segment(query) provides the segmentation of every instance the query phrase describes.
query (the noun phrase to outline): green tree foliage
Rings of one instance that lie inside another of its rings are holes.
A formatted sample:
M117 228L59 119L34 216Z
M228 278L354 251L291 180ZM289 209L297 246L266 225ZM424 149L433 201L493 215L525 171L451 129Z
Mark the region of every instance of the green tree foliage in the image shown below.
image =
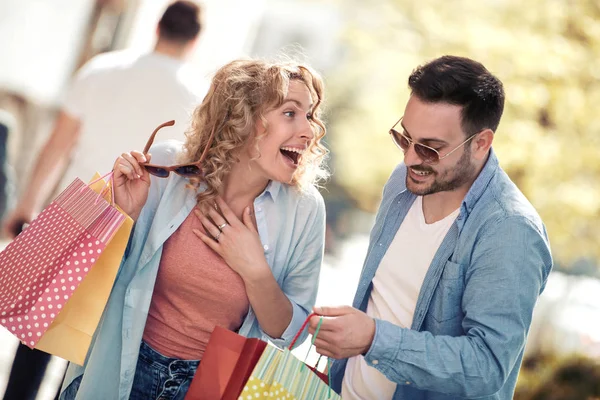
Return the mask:
M466 0L387 0L373 1L345 0L342 4L347 11L348 24L342 38L347 56L328 80L331 144L334 150L333 163L334 178L364 210L374 211L378 205L382 187L393 168L402 158L402 154L394 145L387 132L403 111L408 97L407 78L414 67L440 55L451 54L471 57L481 62L504 82L507 98L505 113L493 144L502 166L539 211L545 221L557 261L567 263L582 257L600 258L600 112L596 109L600 103L600 3L596 0L531 0L527 2L512 0L491 0L474 2Z

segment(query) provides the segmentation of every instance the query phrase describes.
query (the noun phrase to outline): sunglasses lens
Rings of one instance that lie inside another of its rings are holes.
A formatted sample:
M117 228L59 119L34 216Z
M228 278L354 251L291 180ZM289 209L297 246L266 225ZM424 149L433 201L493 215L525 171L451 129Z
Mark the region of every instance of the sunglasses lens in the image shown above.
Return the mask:
M390 132L391 136L395 143L401 150L406 151L408 148L410 144L408 140L402 135L397 131L395 129L391 129Z
M145 168L149 174L153 175L158 177L165 178L169 176L169 171L163 168L147 165L146 164Z
M429 163L434 163L439 161L439 157L438 153L434 151L434 150L427 147L418 143L416 143L414 147L416 153L424 162Z
M184 165L186 166L181 166L177 168L173 171L182 176L189 177L197 176L201 174L201 172L200 168L196 165Z

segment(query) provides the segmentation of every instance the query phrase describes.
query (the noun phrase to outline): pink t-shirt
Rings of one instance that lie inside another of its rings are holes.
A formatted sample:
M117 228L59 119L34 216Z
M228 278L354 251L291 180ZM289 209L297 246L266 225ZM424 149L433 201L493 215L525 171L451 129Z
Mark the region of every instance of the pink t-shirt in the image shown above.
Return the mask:
M229 267L222 258L206 245L193 233L192 229L204 230L199 220L192 211L179 228L164 244L156 282L143 337L144 341L157 351L165 356L189 360L201 360L210 336L216 324L234 331L239 329L248 311L249 303L244 283L240 276Z

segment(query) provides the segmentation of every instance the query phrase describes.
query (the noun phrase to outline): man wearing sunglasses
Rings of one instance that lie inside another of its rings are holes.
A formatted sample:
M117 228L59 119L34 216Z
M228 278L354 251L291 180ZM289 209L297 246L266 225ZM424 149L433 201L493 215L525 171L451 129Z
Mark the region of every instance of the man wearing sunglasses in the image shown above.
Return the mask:
M499 166L492 144L504 107L503 84L479 63L467 58L444 56L417 68L408 79L411 94L403 116L390 130L391 138L404 154L404 161L395 169L385 187L358 287L352 307L325 307L314 310L325 317L315 342L318 352L337 359L331 370L333 387L346 399L417 399L440 400L464 398L512 399L535 303L543 290L552 265L550 249L544 225L533 207ZM311 334L315 330L318 318L311 320Z

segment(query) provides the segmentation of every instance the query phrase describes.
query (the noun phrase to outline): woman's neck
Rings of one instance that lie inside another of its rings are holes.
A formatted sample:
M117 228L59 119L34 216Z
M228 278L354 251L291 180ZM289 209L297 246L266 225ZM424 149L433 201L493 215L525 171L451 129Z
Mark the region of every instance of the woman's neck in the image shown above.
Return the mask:
M223 180L223 184L218 193L228 205L237 213L238 209L241 213L245 207L253 204L254 199L262 193L268 184L269 180L258 175L250 169L246 163L236 163L225 179Z

